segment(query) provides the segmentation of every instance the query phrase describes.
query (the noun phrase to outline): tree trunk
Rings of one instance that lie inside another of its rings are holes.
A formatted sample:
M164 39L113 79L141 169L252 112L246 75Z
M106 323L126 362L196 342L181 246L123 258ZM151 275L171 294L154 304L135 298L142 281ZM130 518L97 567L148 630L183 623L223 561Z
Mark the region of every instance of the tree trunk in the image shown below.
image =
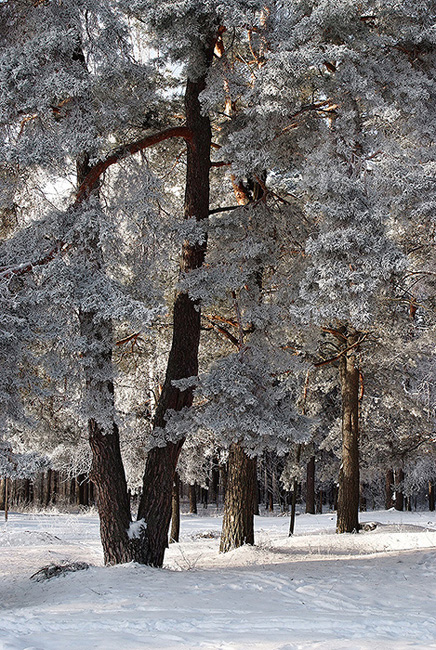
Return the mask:
M7 476L5 479L5 484L4 509L4 513L5 521L8 521L8 517L9 497L9 484L10 480Z
M293 536L295 528L296 508L296 500L297 496L298 484L297 479L293 479L293 486L291 502L291 513L289 531L289 536Z
M197 498L196 485L195 483L191 485L189 485L189 493L190 513L193 514L197 514Z
M171 517L172 490L175 471L183 440L176 443L168 443L163 447L156 447L149 452L143 479L143 487L137 518L143 518L147 524L142 546L136 558L139 562L153 566L162 566L168 538L168 530ZM173 385L172 381L198 375L198 351L200 336L200 311L198 302L191 299L188 294L179 292L176 297L173 313L173 338L168 360L165 382L158 403L154 420L154 429L164 429L166 424L165 415L169 409L179 411L192 405L193 394L192 389L180 390ZM211 130L209 118L202 114L199 96L206 86L206 73L195 81L188 78L185 95L186 125L192 133L192 140L187 143L187 165L185 199L185 217L203 221L209 217L209 185ZM186 273L202 266L206 251L206 242L193 244L185 240L182 253L181 272ZM209 44L204 53L206 70L210 67L213 55L213 45Z
M105 564L117 564L131 561L133 557L133 549L138 543L139 538L132 541L128 534L131 520L130 505L124 468L121 456L118 427L115 421L115 413L112 357L113 335L112 321L92 309L88 310L79 309L80 332L84 342L84 351L82 355L86 390L85 399L88 406L88 434L92 455L92 463L91 474L97 490L97 504L100 522L100 532L104 555ZM99 241L100 237L98 226L83 241L83 263L91 277L105 273L103 256ZM78 186L83 182L90 170L88 153L84 153L76 162ZM85 501L84 480L79 491L79 501ZM87 489L86 502L89 494Z
M6 479L1 477L0 482L0 510L4 510L5 508L5 483Z
M342 464L339 477L339 486L337 520L337 533L352 532L358 532L359 528L358 516L359 502L359 450L358 431L359 371L356 353L358 334L354 332L346 336L344 350L348 349L340 359L339 365L342 400Z
M88 419L88 433L92 456L91 475L97 489L97 503L100 521L100 532L104 555L105 564L114 564L128 562L133 559L128 534L131 518L126 479L121 456L118 427L114 420L114 388L112 378L112 323L105 319L99 319L96 313L80 311L79 316L82 336L86 343L84 358L87 398L95 411L97 417ZM83 487L86 481L83 480L79 489L80 500L84 501Z
M171 525L170 542L179 542L180 524L180 482L179 475L176 471L174 481L172 499L172 510Z
M433 481L429 481L428 486L428 493L429 507L429 511L434 511L435 509L435 485Z
M389 469L386 473L385 478L385 509L387 510L391 509L394 505L393 491L394 479L394 474L393 469Z
M396 487L395 492L395 509L399 511L404 511L404 496L402 487L399 489L400 484L404 481L404 472L402 468L395 472L395 483Z
M315 514L315 456L312 456L307 464L306 483L306 513L311 514Z
M219 474L218 459L214 458L212 461L212 477L211 488L212 496L211 500L218 506L219 492Z
M226 552L246 544L254 545L254 492L257 487L257 481L256 460L248 457L239 443L233 443L230 448L229 452L227 485L224 508L224 513L220 547L220 552Z

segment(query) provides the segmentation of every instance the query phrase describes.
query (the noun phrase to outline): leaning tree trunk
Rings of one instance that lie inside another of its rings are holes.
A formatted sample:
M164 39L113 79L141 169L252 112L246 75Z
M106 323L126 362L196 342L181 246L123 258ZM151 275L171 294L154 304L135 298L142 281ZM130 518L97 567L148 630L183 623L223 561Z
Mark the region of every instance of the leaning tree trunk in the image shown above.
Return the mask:
M220 552L226 552L246 544L254 545L254 515L255 493L257 482L256 459L248 457L239 443L233 443L229 451L227 484L225 496L224 514L220 546Z
M339 478L339 485L337 519L337 533L355 532L359 530L358 514L359 506L359 432L358 427L359 407L359 374L358 361L356 357L356 351L358 340L358 333L354 332L346 336L343 355L340 359L340 376L342 400L342 463Z
M94 310L79 309L80 331L84 341L84 351L82 356L85 378L86 394L85 399L92 409L93 417L89 416L88 423L88 434L92 455L91 477L97 488L97 504L100 521L100 532L104 555L105 564L117 564L133 560L131 540L128 535L131 520L130 505L124 468L121 456L118 427L114 419L115 413L112 358L113 330L111 320L102 316ZM99 233L97 228L84 243L83 262L91 277L104 272L103 256L99 243ZM77 162L77 177L79 186L89 172L89 156L85 154Z
M165 550L168 545L168 530L171 517L172 490L175 471L183 440L176 443L168 443L164 446L153 448L148 455L143 480L143 488L137 517L146 521L147 527L135 559L139 562L153 566L162 566ZM173 313L173 336L164 385L157 407L154 422L154 429L164 429L166 424L166 414L169 409L179 411L192 405L193 396L192 389L180 390L173 385L173 381L198 375L198 351L200 336L200 311L198 301L192 300L186 292L179 292L176 297ZM203 221L209 217L209 185L211 130L209 118L202 114L199 96L206 86L206 73L195 81L188 79L185 95L186 125L193 136L187 142L187 165L185 199L185 217ZM186 273L202 266L206 251L206 242L201 244L185 241L182 253L181 272ZM213 50L212 43L205 52L206 72L212 62Z

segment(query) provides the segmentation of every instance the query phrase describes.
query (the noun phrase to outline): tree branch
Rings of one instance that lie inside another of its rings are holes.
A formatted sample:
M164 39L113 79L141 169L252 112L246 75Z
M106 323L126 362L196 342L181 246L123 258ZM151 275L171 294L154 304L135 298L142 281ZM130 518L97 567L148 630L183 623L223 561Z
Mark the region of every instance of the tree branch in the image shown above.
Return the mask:
M166 129L166 130L153 134L140 139L129 144L124 145L115 150L104 160L97 163L89 172L77 190L75 205L79 205L89 194L95 187L99 179L102 175L110 166L131 155L133 155L149 147L169 139L177 137L181 137L187 141L192 143L193 135L190 129L183 126Z

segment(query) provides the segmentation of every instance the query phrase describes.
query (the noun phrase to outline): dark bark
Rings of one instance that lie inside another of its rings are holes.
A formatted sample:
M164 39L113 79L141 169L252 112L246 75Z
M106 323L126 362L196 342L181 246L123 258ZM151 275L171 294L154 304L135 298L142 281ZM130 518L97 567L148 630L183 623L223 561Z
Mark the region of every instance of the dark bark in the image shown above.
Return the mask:
M97 500L100 523L100 532L104 555L105 564L115 564L127 562L133 560L132 549L132 543L127 534L130 524L130 507L125 476L120 451L118 427L114 423L112 433L106 433L95 420L89 420L89 440L93 454L92 475L97 488Z
M254 545L254 495L257 488L257 481L256 460L247 456L240 444L234 442L229 449L227 484L224 508L224 514L220 546L220 552L226 552L246 544Z
M147 523L144 539L136 557L137 562L161 567L168 541L168 531L171 515L172 490L175 471L183 440L150 450L148 455L143 480L143 488L137 518L143 518ZM178 411L192 405L192 389L180 390L173 385L173 380L196 376L198 372L198 351L200 336L200 311L198 302L191 299L188 294L179 292L176 296L173 313L173 335L164 385L158 402L153 427L163 429L167 423L165 417L169 408ZM186 125L192 134L192 139L187 142L187 165L185 199L185 218L195 217L197 221L207 220L209 213L209 185L211 130L209 117L202 115L199 95L206 87L206 73L195 81L188 79L185 95ZM207 244L192 244L185 241L182 253L181 272L185 273L203 266ZM211 42L205 53L206 72L212 62L213 46Z
M433 481L429 481L428 488L429 511L434 511L435 509L435 485Z
M138 539L133 541L129 539L128 532L131 520L130 505L124 468L121 456L118 426L114 419L115 412L112 357L113 331L111 320L103 317L96 311L79 309L80 332L86 345L82 358L85 377L86 398L95 416L88 419L88 434L92 455L92 464L91 475L96 487L101 539L104 553L105 564L117 564L131 561L133 557L133 549L138 543ZM104 272L104 263L99 241L99 233L97 228L90 233L84 247L83 258L90 274L97 275ZM90 170L88 153L84 153L77 161L77 180L79 185L83 182Z
M293 536L295 528L296 510L296 501L297 497L298 483L296 479L294 479L293 484L292 496L291 501L291 511L289 531L289 536Z
M197 498L196 483L189 485L189 493L190 513L193 514L197 514Z
M394 474L393 469L388 469L385 475L385 506L386 510L391 509L394 505L394 496L393 492L394 480Z
M322 514L323 510L323 491L321 488L318 493L318 498L316 504L316 510L317 514Z
M404 496L402 488L403 487L399 487L404 480L404 472L402 468L401 468L395 472L395 509L399 511L404 511Z
M315 458L313 455L307 463L306 480L306 513L315 514Z
M358 427L359 407L359 374L358 361L356 357L356 348L358 340L358 333L354 332L346 334L344 352L339 361L342 402L342 463L339 478L339 486L337 520L337 533L358 532L359 528L358 516L359 502L359 431Z
M219 497L219 474L218 459L214 458L212 462L212 474L211 489L212 497L211 499L217 506Z
M179 475L176 471L173 485L172 504L171 529L170 538L170 542L179 542L180 526L180 482Z
M9 486L10 480L7 476L5 479L4 504L4 516L6 522L8 519L9 497Z
M88 398L93 402L97 412L105 413L105 421L99 421L95 418L88 419L88 433L92 456L91 477L97 488L97 503L100 521L100 531L105 563L112 564L128 562L133 559L130 541L127 533L131 520L126 478L121 456L118 427L113 418L115 409L114 404L114 388L112 378L112 326L109 320L100 320L94 312L85 312L81 311L79 315L82 336L88 345L85 359L86 387ZM83 488L85 481L79 484L79 499L84 500Z

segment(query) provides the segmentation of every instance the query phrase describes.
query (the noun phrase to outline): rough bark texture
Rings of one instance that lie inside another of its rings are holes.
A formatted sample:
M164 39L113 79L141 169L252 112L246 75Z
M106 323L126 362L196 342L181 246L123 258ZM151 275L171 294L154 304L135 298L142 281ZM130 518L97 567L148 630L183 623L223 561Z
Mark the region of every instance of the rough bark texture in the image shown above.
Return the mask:
M180 526L180 480L177 471L175 474L173 487L172 502L171 530L170 537L170 542L179 542Z
M312 456L307 464L306 479L306 513L315 514L315 458L316 457Z
M132 545L127 533L131 520L130 507L126 479L120 449L118 428L114 420L114 388L112 378L112 343L113 339L112 322L108 319L103 318L95 311L79 310L80 331L86 345L83 360L86 383L87 400L92 406L93 410L101 416L103 421L90 417L88 421L88 433L92 454L92 468L91 475L97 489L97 503L100 521L100 531L105 563L110 564L124 563L133 560ZM89 272L95 274L103 272L104 266L102 254L99 244L99 233L96 231L90 235L83 253L85 263L89 268ZM89 155L85 154L77 162L77 177L79 186L89 171Z
M224 507L224 514L220 547L220 552L226 552L246 544L254 545L254 512L255 492L257 485L256 458L252 459L247 456L240 444L234 442L229 449L227 484Z
M342 400L342 463L339 478L339 486L337 520L337 533L355 532L359 530L358 514L359 504L359 433L358 424L359 410L358 406L359 400L359 370L356 355L356 347L348 349L356 345L358 340L358 334L354 332L346 336L345 349L349 350L340 358L340 376Z
M91 417L88 421L89 441L92 453L92 466L91 475L97 489L97 503L100 521L100 531L105 563L110 564L124 563L133 559L130 541L127 534L131 519L127 485L120 450L118 427L113 420L102 424ZM95 312L80 312L79 316L82 335L90 346L98 340L99 348L97 355L94 347L90 348L92 357L86 364L86 387L89 398L104 402L105 413L114 413L114 389L110 374L112 355L112 324L107 321L97 321Z
M136 555L136 561L153 566L162 566L164 555L168 542L168 530L171 517L172 490L175 470L183 441L152 449L148 454L143 481L143 488L137 517L146 521L147 527L143 542ZM198 372L198 351L200 336L200 306L186 294L179 292L176 297L173 314L173 336L164 386L159 400L154 421L154 428L164 428L166 423L165 416L169 408L177 411L192 405L192 389L181 391L172 384L173 380L195 376ZM209 185L211 130L209 118L201 113L199 96L206 86L206 74L195 81L188 80L185 95L186 125L192 134L192 139L187 142L187 168L185 198L185 218L195 217L197 221L207 220L209 213ZM192 244L185 242L183 246L181 268L182 273L199 268L203 264L207 244ZM205 69L209 68L213 54L212 42L205 52Z

